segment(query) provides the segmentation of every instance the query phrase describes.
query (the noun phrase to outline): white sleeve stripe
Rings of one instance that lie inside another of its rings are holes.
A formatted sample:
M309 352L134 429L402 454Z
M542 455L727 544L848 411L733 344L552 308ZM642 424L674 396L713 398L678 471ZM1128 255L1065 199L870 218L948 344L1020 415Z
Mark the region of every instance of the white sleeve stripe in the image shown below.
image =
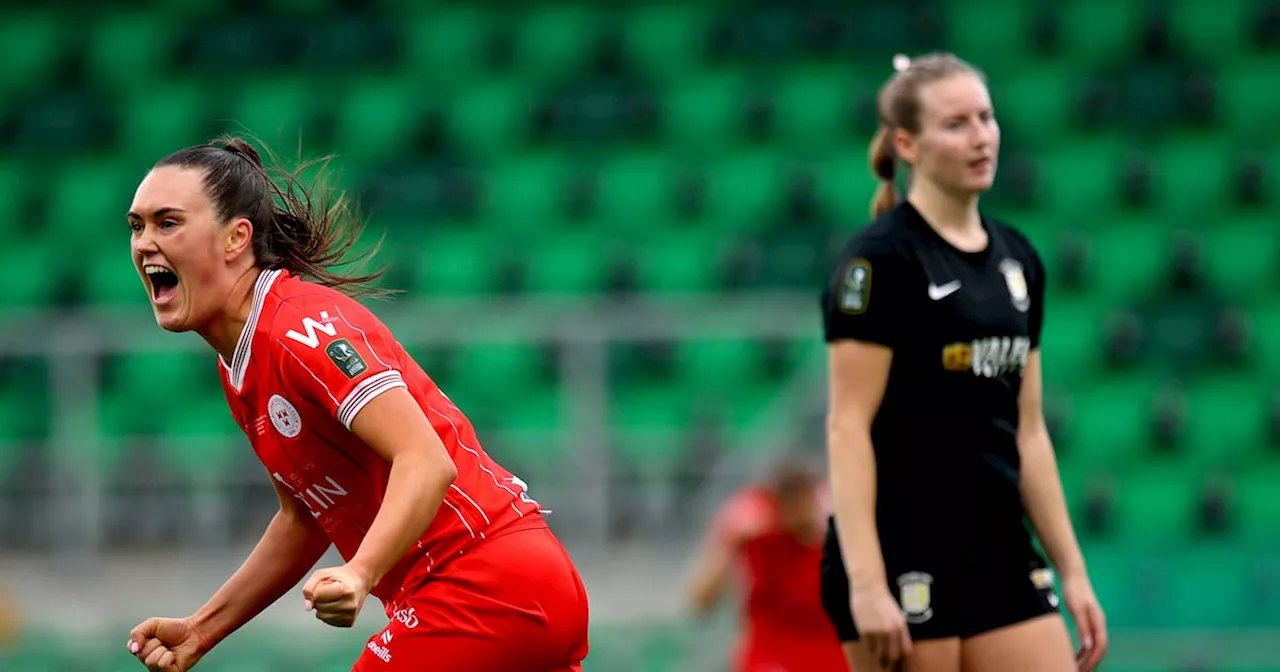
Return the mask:
M335 305L334 307L340 318L352 329L360 333L363 340L371 355L384 367L388 369L393 369L390 365L379 356L375 348L371 345L366 332L349 321L342 312L339 306Z
M399 371L391 370L374 375L358 384L337 407L337 418L343 425L349 429L357 414L371 401L382 393L397 387L407 387Z

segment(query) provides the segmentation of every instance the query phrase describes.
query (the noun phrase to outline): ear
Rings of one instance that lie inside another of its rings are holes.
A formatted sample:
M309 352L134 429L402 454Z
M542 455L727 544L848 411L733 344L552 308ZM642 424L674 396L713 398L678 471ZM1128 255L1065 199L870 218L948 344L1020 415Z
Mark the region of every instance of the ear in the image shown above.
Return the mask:
M915 165L917 157L918 145L915 138L905 130L897 129L894 133L893 139L895 151L898 157L905 163L909 165Z
M231 221L225 229L224 248L226 262L231 262L239 258L246 253L251 252L252 248L253 225L247 218L241 217Z

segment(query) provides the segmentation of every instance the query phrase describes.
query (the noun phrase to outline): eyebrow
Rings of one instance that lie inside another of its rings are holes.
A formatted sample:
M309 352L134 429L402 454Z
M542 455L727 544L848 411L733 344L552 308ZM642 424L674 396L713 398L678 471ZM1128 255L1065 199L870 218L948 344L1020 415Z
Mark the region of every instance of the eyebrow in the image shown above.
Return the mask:
M181 213L185 213L185 210L171 206L158 209L151 215L156 218L160 218L170 214ZM139 214L131 210L127 213L126 217L131 218L142 218Z

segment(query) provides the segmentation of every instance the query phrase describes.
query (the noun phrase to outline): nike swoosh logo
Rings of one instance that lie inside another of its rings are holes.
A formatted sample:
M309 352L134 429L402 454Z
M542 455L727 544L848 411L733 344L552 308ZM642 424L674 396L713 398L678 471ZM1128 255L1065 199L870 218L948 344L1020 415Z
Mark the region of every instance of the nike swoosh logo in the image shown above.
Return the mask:
M958 280L954 280L943 285L930 284L928 288L929 297L933 300L940 300L959 290L962 283Z

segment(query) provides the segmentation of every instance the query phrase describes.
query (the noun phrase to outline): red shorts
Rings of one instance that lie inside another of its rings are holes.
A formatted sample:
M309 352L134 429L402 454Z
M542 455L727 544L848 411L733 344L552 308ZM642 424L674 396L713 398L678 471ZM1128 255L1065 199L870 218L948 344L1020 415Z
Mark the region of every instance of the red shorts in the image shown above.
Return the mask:
M352 672L576 672L588 652L588 604L585 588L566 550L543 522L534 526L521 525L502 531L448 564L412 595L395 606L394 616L387 628L369 639Z

